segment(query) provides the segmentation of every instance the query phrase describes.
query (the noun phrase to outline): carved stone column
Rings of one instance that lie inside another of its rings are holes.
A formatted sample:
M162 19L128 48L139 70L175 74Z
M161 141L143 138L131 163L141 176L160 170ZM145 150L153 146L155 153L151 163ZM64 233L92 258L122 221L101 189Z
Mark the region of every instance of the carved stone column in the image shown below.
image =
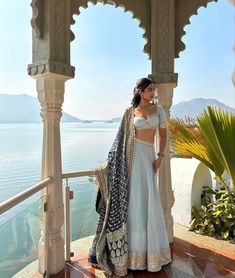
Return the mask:
M174 197L172 189L171 178L170 161L169 152L170 154L169 143L169 131L167 134L167 143L165 148L164 155L159 172L159 188L162 206L163 206L164 213L169 241L173 243L173 236L174 238L173 229L173 218L171 212L174 202ZM167 83L163 84L157 84L158 90L159 102L163 107L166 113L167 119L169 119L170 115L170 110L172 103L173 94L173 90L176 84L172 83ZM166 130L168 131L168 126Z
M33 49L32 50L32 64L28 64L28 74L35 78L39 100L41 105L41 114L43 122L42 176L42 179L49 176L53 177L53 183L46 189L42 191L40 214L41 238L39 244L39 272L49 277L51 274L55 274L64 269L64 240L61 232L61 228L64 222L62 190L62 182L60 130L61 107L64 99L64 85L66 80L74 77L75 72L75 68L70 65L70 39L71 1L63 0L52 0L48 1L40 0L32 0L31 6L33 14L31 22L32 28Z
M158 178L160 196L165 218L167 231L169 240L169 242L173 242L174 235L173 230L173 218L171 212L174 202L174 197L172 189L171 178L171 174L170 159L169 155L170 151L169 146L169 136L168 125L167 127L167 141L165 149L164 154L159 171L159 180ZM172 103L173 94L173 90L176 86L176 83L163 83L161 84L157 83L159 103L164 107L168 121L170 117L170 110ZM163 78L163 76L159 77L151 75L150 76L152 79L157 80ZM171 78L173 79L175 75L170 78L168 74L165 79Z
M157 85L158 89L159 103L163 106L168 119L170 116L170 108L172 104L173 88L176 87L178 75L174 71L174 60L175 54L174 50L175 40L175 25L174 21L175 17L175 13L174 0L151 0L151 49L152 71L151 77ZM173 243L173 219L171 213L171 209L174 203L174 198L171 183L171 176L169 152L169 139L167 134L167 142L163 158L159 172L159 187L161 202L163 207L169 241Z
M61 233L61 230L64 220L61 173L62 175L61 158L60 129L61 108L64 98L64 85L68 77L51 73L47 73L36 77L35 76L36 81L38 96L41 106L41 116L43 120L43 138L42 161L42 179L43 179L49 176L53 177L53 183L46 189L42 191L41 209L40 213L41 237L39 244L39 272L43 273L47 272L47 275L57 273L64 268L64 240ZM46 220L44 211L45 209L45 201L46 203L47 222Z

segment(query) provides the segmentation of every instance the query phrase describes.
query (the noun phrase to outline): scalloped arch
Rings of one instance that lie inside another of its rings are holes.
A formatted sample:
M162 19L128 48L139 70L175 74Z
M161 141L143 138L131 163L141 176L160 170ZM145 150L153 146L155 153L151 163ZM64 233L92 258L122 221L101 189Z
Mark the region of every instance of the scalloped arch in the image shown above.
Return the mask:
M146 42L143 49L143 52L147 54L149 59L150 59L150 42L149 44L150 38L150 32L147 21L146 23L141 14L137 14L139 12L134 10L130 2L128 5L128 2L124 4L122 2L124 1L120 0L114 0L116 1L110 0L72 0L71 3L71 16L70 23L71 25L75 23L75 21L73 18L74 15L79 15L80 13L80 8L88 8L88 3L91 3L95 5L98 3L108 4L112 5L116 8L120 7L121 8L123 9L125 13L130 12L132 16L133 19L137 19L139 23L138 27L139 26L144 32L142 35L142 39L143 37L145 41ZM73 41L75 38L75 36L71 29L70 30L70 41ZM141 0L136 0L136 2L140 1Z
M198 10L202 7L207 7L208 3L213 2L218 2L218 0L205 0L189 1L179 0L177 1L176 2L175 10L176 16L175 37L176 38L175 43L175 58L178 58L181 51L185 50L186 46L182 40L182 37L187 34L186 33L184 29L186 26L191 24L190 19L193 15L198 15Z

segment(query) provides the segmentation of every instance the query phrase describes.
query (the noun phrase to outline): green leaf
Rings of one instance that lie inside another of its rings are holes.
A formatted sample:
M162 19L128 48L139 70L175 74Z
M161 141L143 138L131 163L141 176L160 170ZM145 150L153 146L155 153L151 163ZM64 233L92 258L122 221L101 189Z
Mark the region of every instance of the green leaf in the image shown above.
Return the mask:
M218 160L220 160L224 168L227 172L233 183L234 189L235 192L235 170L234 172L235 166L235 146L234 142L235 134L235 117L233 114L219 108L208 107L207 112L205 109L203 114L200 116L198 118L199 125L202 130L204 136L206 141L213 150Z
M229 230L228 230L224 233L223 234L223 238L226 239L228 238L229 234Z
M208 225L211 221L210 219L206 219L204 222L204 225Z
M193 215L197 214L198 210L194 205L192 208L192 213Z
M190 223L190 231L193 231L195 229L196 219L195 217L193 220L192 218L192 221Z
M216 218L215 222L218 226L220 223L220 219L218 218Z

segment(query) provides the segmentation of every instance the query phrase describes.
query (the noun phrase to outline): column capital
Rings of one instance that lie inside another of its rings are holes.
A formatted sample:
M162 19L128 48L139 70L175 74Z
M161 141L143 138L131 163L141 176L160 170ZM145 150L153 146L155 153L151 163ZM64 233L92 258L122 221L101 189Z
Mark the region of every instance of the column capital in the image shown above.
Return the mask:
M162 105L165 110L167 117L170 117L170 109L172 105L173 95L173 91L176 86L176 84L174 83L164 83L162 84L156 84L158 91L157 89L158 99L159 103Z
M28 65L28 74L33 77L36 76L44 74L54 73L55 74L67 77L67 79L72 78L74 78L75 74L75 67L72 66L67 64L62 63L48 59L46 59L44 60L38 61Z
M61 107L64 101L64 99L65 81L69 79L69 78L63 75L60 75L48 72L34 77L36 80L36 84L38 95L38 99L41 105L41 116L44 122L46 120L51 120L60 121L61 115L62 117L62 112Z
M61 75L50 73L49 72L41 75L35 76L38 95L38 98L40 102L42 109L59 109L60 111L64 100L64 93L65 81L68 80L68 77Z
M47 71L49 72L43 72L39 74L35 75L32 75L32 78L37 79L35 80L40 79L49 79L58 80L62 80L66 81L72 78L72 77L67 76L63 74L55 73L51 72Z
M173 89L174 88L177 86L178 78L178 73L160 73L158 74L150 74L148 77L152 79L155 83L160 84L169 84L169 83L174 85Z

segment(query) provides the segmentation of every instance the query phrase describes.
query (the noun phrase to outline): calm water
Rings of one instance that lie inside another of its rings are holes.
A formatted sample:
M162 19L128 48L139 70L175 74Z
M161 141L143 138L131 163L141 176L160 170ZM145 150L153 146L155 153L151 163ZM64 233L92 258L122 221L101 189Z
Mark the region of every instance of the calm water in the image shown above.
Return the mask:
M40 181L41 155L42 147L42 124L0 124L0 202L3 201L34 184ZM0 216L0 277L9 278L38 257L38 244L40 237L39 214L39 204L40 194L38 193ZM85 124L75 123L62 123L61 128L62 160L62 165L63 173L68 172L73 172L81 170L88 170L95 167L101 162L105 161L109 150L118 128L119 123L89 123ZM71 235L73 240L94 234L96 229L97 217L95 210L96 184L87 177L83 177L78 179L71 179L70 184L71 188L74 192L74 198L71 202Z
M42 141L42 124L0 124L0 202L1 202L34 184L40 181ZM105 161L109 149L116 133L119 123L88 123L84 124L76 123L63 123L61 126L62 164L63 173L84 170L88 170L96 166L101 162ZM39 199L39 193L38 193L11 210L0 216L0 223L3 223L13 215ZM83 183L88 182L88 178L84 178ZM71 182L76 184L75 179Z

